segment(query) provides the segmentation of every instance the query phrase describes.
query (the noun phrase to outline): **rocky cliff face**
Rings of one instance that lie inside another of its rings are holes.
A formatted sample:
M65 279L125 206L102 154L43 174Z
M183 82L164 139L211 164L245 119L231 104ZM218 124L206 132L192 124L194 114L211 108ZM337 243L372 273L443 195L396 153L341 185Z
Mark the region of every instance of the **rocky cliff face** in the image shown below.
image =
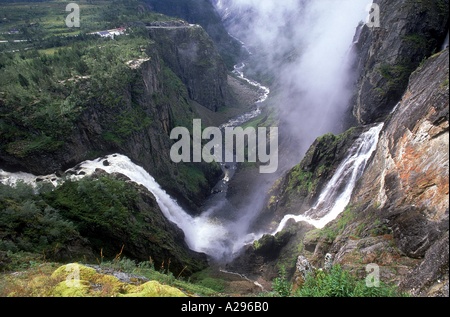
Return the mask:
M368 167L354 193L352 203L358 213L375 216L390 229L396 246L407 257L419 260L417 266L411 268L402 280L402 285L420 295L434 295L438 293L448 293L448 251L449 203L448 199L449 189L449 88L448 84L449 72L449 54L448 49L443 52L435 55L428 60L411 77L407 90L392 117L388 120L372 162Z
M396 109L385 122L377 148L355 188L350 202L345 211L323 229L316 229L305 222L288 222L285 229L274 236L267 235L244 249L242 254L229 264L229 268L253 277L269 281L275 277L279 268L284 265L291 277L295 275L295 261L298 255L305 256L315 268L323 268L325 255L329 252L333 257L333 264L339 264L364 279L367 275L366 266L373 263L378 266L381 281L398 285L402 291L408 292L414 296L448 296L449 183L449 53L448 49L434 55L412 74L407 90ZM280 217L286 213L298 214L313 203L316 191L322 182L318 167L325 157L334 157L336 161L328 161L333 167L342 159L339 149L343 149L355 140L351 133L342 134L340 142L324 142L328 137L318 139L310 149L301 164L288 173L275 187L266 212L276 219L275 224L279 223ZM292 186L286 186L291 182L299 179L299 174L301 179ZM328 173L323 172L322 178L327 179Z
M168 24L155 23L148 26L150 37L157 43L162 57L165 63L182 81L187 87L190 99L211 110L215 111L225 106L230 97L227 85L227 70L220 55L211 39L199 25L190 25L186 23L176 24L172 23Z
M354 101L354 115L361 125L354 131L356 135L373 123L384 122L377 149L356 186L350 203L337 219L328 224L324 229L315 229L305 222L288 222L285 230L274 236L266 236L245 249L241 255L228 266L251 276L273 279L282 264L293 277L296 257L291 254L306 256L316 268L323 267L325 254L333 254L334 264L339 264L363 278L367 276L366 265L376 264L380 270L380 279L384 282L392 283L414 296L448 296L449 158L449 55L448 48L438 54L448 30L447 1L378 1L381 11L381 28L370 29L364 26L355 47L358 51L357 68L359 74ZM263 216L270 229L274 229L284 214L300 214L314 203L320 190L344 156L345 151L354 140L351 130L340 136L326 135L315 141L301 162L276 183L269 195ZM254 265L242 265L251 261Z
M190 23L201 25L211 38L215 44L226 65L229 70L233 70L234 65L240 62L242 51L241 44L237 40L230 36L228 32L225 28L221 19L214 7L209 1L197 0L185 0L181 1L175 0L146 0L151 10L162 13L166 15L180 18Z
M170 139L170 131L177 126L192 127L192 119L201 117L191 106L192 100L212 109L225 106L226 102L224 96L228 91L227 70L205 31L201 28L184 24L180 28L157 30L149 30L153 39L145 48L148 58L126 62L130 69L130 82L119 89L120 103L115 105L107 104L95 98L84 100L83 109L74 122L72 131L66 131L67 137L59 143L61 147L51 151L37 151L31 155L17 155L6 146L0 149L0 165L7 170L19 170L39 175L59 173L85 160L116 152L126 155L136 163L144 167L169 193L178 198L183 206L195 212L222 173L218 165L200 163L196 164L174 164L170 158L170 150L174 141ZM80 84L79 89L88 91L92 88L88 79Z
M433 1L385 0L373 1L379 6L380 12L379 19L380 27L372 28L364 25L355 45L355 50L358 57L356 64L357 82L353 105L353 112L358 121L363 124L371 123L387 115L395 106L407 87L410 74L416 69L423 60L439 50L448 32L448 19L449 1L445 0Z

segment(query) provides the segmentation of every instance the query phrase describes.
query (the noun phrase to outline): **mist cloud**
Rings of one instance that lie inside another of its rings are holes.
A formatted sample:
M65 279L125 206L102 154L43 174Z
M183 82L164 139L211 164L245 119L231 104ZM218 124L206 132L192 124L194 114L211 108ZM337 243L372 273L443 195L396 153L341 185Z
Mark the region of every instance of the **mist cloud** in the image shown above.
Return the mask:
M282 0L214 0L217 8L224 16L230 33L244 42L252 53L257 54L259 59L258 67L265 68L275 75L278 95L277 104L281 111L282 115L292 134L300 138L299 151L304 153L317 136L330 132L338 133L340 128L339 122L348 107L351 94L351 75L348 64L351 60L350 49L359 23L366 20L368 14L366 10L369 0Z
M274 77L272 82L270 103L278 107L281 119L280 127L280 138L285 140L280 145L278 174L258 175L256 180L250 182L249 191L245 193L245 202L240 202L233 212L235 219L229 229L234 234L233 243L234 247L250 242L261 234L256 226L260 212L264 209L268 192L278 178L287 170L301 161L302 157L317 137L329 132L336 133L342 132L341 118L348 109L352 91L352 75L350 71L351 49L358 26L368 17L366 9L370 0L211 0L221 14L229 32L243 42L253 55L249 70L265 71Z

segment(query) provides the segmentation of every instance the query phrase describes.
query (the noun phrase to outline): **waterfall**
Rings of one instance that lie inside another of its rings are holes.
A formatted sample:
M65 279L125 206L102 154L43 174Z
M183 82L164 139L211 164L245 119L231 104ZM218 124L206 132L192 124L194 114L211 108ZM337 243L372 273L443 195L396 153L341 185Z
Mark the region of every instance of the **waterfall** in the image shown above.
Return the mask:
M334 175L324 189L313 207L301 215L287 215L283 218L278 227L272 234L275 234L283 229L288 221L292 219L297 222L304 221L320 229L336 218L347 206L351 198L352 193L356 183L363 173L368 161L376 149L378 142L380 133L384 125L384 122L373 127L359 137L355 142L349 151L348 155L339 166Z
M233 227L225 224L223 220L220 221L207 212L201 216L195 217L191 216L182 208L178 204L155 180L152 176L141 167L133 163L128 157L118 154L113 154L108 156L90 161L83 162L75 167L70 169L65 172L67 179L76 181L93 174L97 168L109 173L119 173L129 177L131 181L144 186L154 195L161 210L166 218L178 226L185 234L185 238L189 248L195 251L205 253L216 259L220 259L228 255L227 252L234 252L233 243L240 240L236 237L233 237L233 232L228 229ZM54 175L42 176L37 176L27 173L9 173L0 169L0 182L6 185L13 186L20 180L35 187L42 182L50 182L56 186L62 184L64 180Z
M243 236L237 229L237 226L225 219L219 219L214 215L214 211L221 206L215 206L200 216L194 217L185 212L171 196L167 194L149 173L139 166L133 163L128 157L117 153L90 161L86 161L65 172L67 179L74 180L79 180L94 173L97 168L109 173L118 173L128 176L131 181L144 186L154 195L161 210L167 219L180 227L185 234L187 244L194 251L205 253L217 260L225 259L235 254L245 245L258 239L263 235L252 233ZM384 125L382 122L361 135L355 142L349 151L349 154L340 165L320 196L315 206L302 215L288 215L283 218L278 227L272 234L275 234L283 229L288 220L305 221L321 229L328 223L336 218L345 208L349 203L355 184L364 171L367 162L377 147L379 135ZM20 180L35 186L41 182L49 182L56 186L60 185L65 180L55 175L37 176L26 173L9 173L0 169L0 182L7 185L14 186Z
M442 45L441 50L444 50L448 48L449 44L449 32L448 32L445 39L443 44Z
M234 17L235 12L243 13L242 18L252 17L248 28L234 25L233 30L240 29L236 36L242 37L250 47L258 48L255 54L262 58L264 67L281 75L280 87L285 87L286 93L282 93L280 108L293 111L286 111L287 118L286 130L290 129L293 136L301 135L306 145L310 145L309 141L326 132L321 127L336 121L335 105L346 105L347 90L342 85L347 77L342 68L342 60L354 35L354 26L366 13L355 0L338 4L334 1L304 1L290 0L282 3L271 0L259 1L211 0L219 10L224 20ZM76 180L91 174L98 168L110 173L120 173L126 175L134 182L145 186L156 198L160 208L166 218L177 225L184 231L187 244L192 250L205 253L215 259L228 259L245 245L258 239L259 235L248 230L262 200L260 194L266 194L266 187L253 188L248 195L248 204L235 212L226 198L227 186L237 167L231 161L222 165L225 176L216 186L211 200L206 202L204 212L199 216L191 216L177 204L143 168L135 164L127 157L120 154L113 155L84 162L66 172L74 174L68 178ZM277 231L281 230L289 219L309 222L320 228L336 217L347 205L356 182L362 172L369 157L375 149L378 135L382 128L381 124L363 134L321 195L315 207L300 216L290 215L283 219ZM245 62L235 66L234 73L240 79L257 88L261 94L252 111L223 124L220 128L235 127L261 114L260 105L269 97L270 89L244 76ZM20 179L32 184L45 180L57 186L64 180L54 175L40 177L23 173L6 173L0 169L0 182L13 186ZM286 64L280 64L280 57L289 58ZM289 24L291 32L284 32Z

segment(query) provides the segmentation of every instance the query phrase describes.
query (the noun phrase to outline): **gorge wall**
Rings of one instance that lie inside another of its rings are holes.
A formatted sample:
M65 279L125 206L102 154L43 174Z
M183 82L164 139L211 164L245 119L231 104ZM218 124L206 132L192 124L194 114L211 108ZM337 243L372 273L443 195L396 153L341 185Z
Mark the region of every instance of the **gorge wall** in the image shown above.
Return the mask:
M403 94L408 84L410 74L417 68L424 59L439 51L448 31L448 18L449 2L445 0L435 1L415 1L403 0L399 1L387 0L373 1L379 7L379 27L371 27L364 24L355 44L354 49L358 57L355 63L356 73L356 89L353 102L353 113L359 123L365 124L373 122L389 114Z
M306 256L316 268L323 267L325 254L332 253L334 261L364 278L366 265L375 264L380 267L380 280L398 285L403 290L415 296L448 296L448 243L449 123L448 48L441 50L448 28L448 1L374 1L380 6L380 29L362 26L361 33L356 35L353 49L356 53L354 96L350 106L357 122L353 128L340 135L325 135L315 141L301 162L276 182L267 196L266 205L261 214L261 221L271 233L285 214L300 214L312 206L356 136L376 123L384 123L378 145L354 191L348 207L322 230L304 222L289 221L284 230L272 236L267 235L244 249L241 255L228 266L230 270L237 270L248 276L270 280L276 277L281 266L285 267L291 279L295 275L297 255Z
M10 171L16 170L41 175L56 173L60 175L65 170L85 160L112 153L123 153L152 173L157 180L194 213L222 173L218 165L205 164L173 163L170 158L170 148L174 141L169 139L171 130L176 126L192 127L192 119L202 117L194 108L192 102L212 113L231 104L236 107L235 97L236 91L231 89L228 82L227 70L212 41L203 28L184 23L180 28L149 29L148 45L141 47L148 57L140 60L128 61L127 75L131 80L114 90L120 102L116 104L110 103L98 97L89 97L82 101L81 110L63 139L56 140L59 146L51 150L44 148L25 155L18 148L21 136L14 136L5 139L0 149L0 163L3 168ZM88 75L79 84L79 90L89 92L93 89ZM27 130L25 123L10 123L23 131L21 135L39 134L44 132ZM167 43L168 35L173 37L171 42ZM101 95L101 91L92 93ZM197 56L196 52L203 54Z

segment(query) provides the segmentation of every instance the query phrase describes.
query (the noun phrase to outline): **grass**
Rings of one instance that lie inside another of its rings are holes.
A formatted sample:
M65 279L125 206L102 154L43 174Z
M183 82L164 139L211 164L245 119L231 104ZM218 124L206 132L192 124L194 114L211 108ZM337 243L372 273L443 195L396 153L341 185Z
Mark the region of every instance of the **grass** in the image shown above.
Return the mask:
M356 216L356 215L353 210L352 206L348 206L341 214L335 223L331 224L332 225L327 226L321 230L320 235L330 241L334 241L339 234L340 234L347 228L348 224L355 220Z
M65 10L69 1L59 0L51 0L42 2L14 2L0 3L0 39L11 41L0 46L0 52L39 46L47 48L51 48L55 38L74 38L79 35L123 26L133 21L149 22L173 19L157 13L139 10L143 6L143 2L139 0L118 1L114 0L98 0L94 1L88 0L80 0L75 2L80 7L80 27L67 27L66 18L71 12ZM13 40L30 40L26 44L20 43L12 43ZM10 31L18 31L13 33Z
M12 262L8 271L0 275L0 297L82 297L86 296L93 297L105 297L128 296L134 297L145 296L149 297L168 296L174 297L187 296L219 296L218 292L204 285L205 278L198 284L192 283L163 269L158 269L154 267L152 260L138 263L118 255L114 260L100 263L97 267L97 274L93 270L91 265L79 262L73 265L79 265L78 270L81 275L80 282L82 287L75 286L71 288L66 282L77 273L73 266L66 266L61 263L49 262L39 255L30 253L14 253L8 252L9 256ZM130 275L130 283L120 282L108 272L124 273ZM151 293L155 289L165 293ZM72 282L79 282L76 278Z

